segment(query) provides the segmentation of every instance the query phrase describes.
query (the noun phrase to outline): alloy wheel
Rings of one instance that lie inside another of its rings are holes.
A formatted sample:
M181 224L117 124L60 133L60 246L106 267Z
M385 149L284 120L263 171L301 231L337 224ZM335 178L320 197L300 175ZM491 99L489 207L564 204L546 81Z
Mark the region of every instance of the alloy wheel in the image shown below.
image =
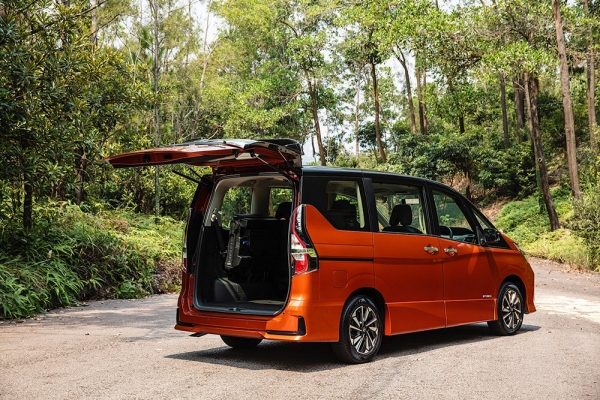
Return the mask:
M501 309L503 322L508 330L513 331L519 328L522 321L523 316L521 299L517 292L513 289L509 288L505 293L502 300L502 307Z
M362 355L366 355L370 353L375 349L379 334L377 313L370 307L366 305L361 305L352 312L349 327L349 335L351 344L356 351L357 352Z

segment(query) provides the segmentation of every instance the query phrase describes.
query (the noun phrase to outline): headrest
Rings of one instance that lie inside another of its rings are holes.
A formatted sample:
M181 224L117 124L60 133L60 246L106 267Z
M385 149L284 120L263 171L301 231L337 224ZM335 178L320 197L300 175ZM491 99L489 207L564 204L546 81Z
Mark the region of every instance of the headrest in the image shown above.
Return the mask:
M397 204L393 209L390 218L390 226L397 226L399 223L403 226L411 225L413 219L412 210L410 205L404 204Z
M353 212L355 216L356 211L355 207L347 200L341 199L343 200L335 200L332 205L330 209L332 211L339 211L351 213L349 212Z
M357 208L347 200L335 200L332 204L330 209L328 213L330 221L332 222L333 226L339 229L356 229L359 225L356 219Z
M288 220L290 218L292 209L292 203L290 202L281 202L277 207L275 215L275 218L279 220L282 219Z

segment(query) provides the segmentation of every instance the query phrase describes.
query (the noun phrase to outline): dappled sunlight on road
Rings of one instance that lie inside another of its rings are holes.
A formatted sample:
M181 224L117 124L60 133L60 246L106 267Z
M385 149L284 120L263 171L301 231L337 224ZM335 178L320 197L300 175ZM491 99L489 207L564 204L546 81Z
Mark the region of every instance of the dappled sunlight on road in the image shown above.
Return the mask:
M587 319L593 322L600 324L600 300L595 301L586 299L561 295L552 295L546 294L537 296L536 297L535 301L538 311L545 311L551 314L555 313L556 314L568 315Z

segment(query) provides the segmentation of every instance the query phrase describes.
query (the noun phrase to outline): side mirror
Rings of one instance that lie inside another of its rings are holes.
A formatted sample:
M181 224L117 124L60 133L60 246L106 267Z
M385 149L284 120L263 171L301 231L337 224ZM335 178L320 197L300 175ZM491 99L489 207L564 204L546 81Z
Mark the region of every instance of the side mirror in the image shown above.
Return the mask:
M501 236L498 230L490 228L481 229L477 228L477 234L478 238L481 245L494 244L501 242Z

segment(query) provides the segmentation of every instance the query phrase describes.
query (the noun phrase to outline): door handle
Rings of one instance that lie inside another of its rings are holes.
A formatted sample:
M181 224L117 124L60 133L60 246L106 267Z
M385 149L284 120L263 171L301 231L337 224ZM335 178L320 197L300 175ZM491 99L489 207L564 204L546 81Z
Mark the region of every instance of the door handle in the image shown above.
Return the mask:
M447 247L449 248L445 248L444 251L447 255L452 256L456 255L458 252L458 250L456 248L452 247Z
M429 245L425 245L427 246L424 246L424 251L428 253L433 255L438 253L439 251L439 249L437 247Z

